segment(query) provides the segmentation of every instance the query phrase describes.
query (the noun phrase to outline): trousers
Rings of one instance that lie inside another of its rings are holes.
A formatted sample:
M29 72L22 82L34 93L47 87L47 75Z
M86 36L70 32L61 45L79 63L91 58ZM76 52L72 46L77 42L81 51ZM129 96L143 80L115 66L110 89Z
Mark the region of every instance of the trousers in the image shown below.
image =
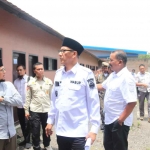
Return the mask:
M60 150L84 150L85 143L86 141L85 142L85 137L79 137L73 138L75 137L70 137L58 136L57 134L57 141L59 149Z
M48 147L50 143L50 136L47 137L45 131L45 130L47 123L48 113L46 112L47 113L43 113L33 112L31 110L30 114L31 116L30 121L31 119L32 131L32 140L33 140L32 142L34 147L38 147L40 144L40 125L42 125L43 133L43 143L44 147Z
M104 144L103 142L105 150L128 150L128 141L127 141L129 130L129 126L123 125L121 126L118 122L118 120L116 120L116 121L110 124L109 125L105 124L104 133Z

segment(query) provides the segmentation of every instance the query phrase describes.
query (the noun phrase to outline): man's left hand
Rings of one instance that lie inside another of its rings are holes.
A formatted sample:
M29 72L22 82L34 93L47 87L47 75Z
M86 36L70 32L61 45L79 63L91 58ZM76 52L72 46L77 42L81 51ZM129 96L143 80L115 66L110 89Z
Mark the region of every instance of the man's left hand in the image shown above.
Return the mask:
M1 103L4 99L4 98L0 96L0 101Z
M98 134L90 132L89 132L87 136L86 137L86 141L87 139L87 138L91 138L91 146L93 144L96 139L96 135Z

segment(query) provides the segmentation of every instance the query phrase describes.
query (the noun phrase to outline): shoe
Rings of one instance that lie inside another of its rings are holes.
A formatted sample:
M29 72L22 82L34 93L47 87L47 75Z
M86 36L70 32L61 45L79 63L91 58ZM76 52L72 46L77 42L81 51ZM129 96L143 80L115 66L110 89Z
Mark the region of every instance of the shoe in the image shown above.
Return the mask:
M25 146L26 145L26 141L25 140L21 142L17 145L21 146Z
M150 123L150 118L148 118L148 122Z
M32 145L31 143L26 143L25 148L26 149L30 149Z
M143 121L144 117L140 117L140 120Z

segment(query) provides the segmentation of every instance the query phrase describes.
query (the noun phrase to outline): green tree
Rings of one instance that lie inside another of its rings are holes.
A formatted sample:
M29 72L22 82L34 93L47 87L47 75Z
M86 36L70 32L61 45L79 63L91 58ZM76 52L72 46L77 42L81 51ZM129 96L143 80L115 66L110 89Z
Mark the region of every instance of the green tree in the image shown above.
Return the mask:
M145 55L142 54L137 57L140 59L150 59L150 54L143 54Z

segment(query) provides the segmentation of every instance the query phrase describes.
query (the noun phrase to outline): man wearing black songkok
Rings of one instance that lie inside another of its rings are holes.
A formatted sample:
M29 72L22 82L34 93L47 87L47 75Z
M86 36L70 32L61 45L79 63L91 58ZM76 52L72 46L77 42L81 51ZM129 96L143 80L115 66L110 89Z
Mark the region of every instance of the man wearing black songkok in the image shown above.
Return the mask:
M70 38L65 38L62 45L61 49L58 51L61 63L64 67L58 70L57 71L55 76L53 89L52 92L52 107L49 113L49 116L47 122L48 124L46 128L46 132L47 136L52 134L52 126L55 124L57 139L59 150L84 150L86 139L91 140L91 145L95 141L97 133L99 129L100 121L100 114L99 109L100 111L99 99L95 79L93 73L90 69L84 67L78 64L78 59L84 49L82 45L78 42ZM91 126L90 132L88 129L88 123L90 120Z

